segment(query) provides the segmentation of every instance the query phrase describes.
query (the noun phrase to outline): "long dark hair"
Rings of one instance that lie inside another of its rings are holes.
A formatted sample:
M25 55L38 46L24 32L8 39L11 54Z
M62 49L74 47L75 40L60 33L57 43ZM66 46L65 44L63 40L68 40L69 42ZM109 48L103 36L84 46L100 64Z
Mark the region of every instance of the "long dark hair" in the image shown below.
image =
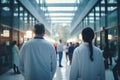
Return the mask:
M89 44L90 56L90 60L93 61L94 60L93 57L93 50L92 41L94 37L94 31L89 27L85 27L87 28L83 29L82 33L82 37L84 41L84 42L88 42Z

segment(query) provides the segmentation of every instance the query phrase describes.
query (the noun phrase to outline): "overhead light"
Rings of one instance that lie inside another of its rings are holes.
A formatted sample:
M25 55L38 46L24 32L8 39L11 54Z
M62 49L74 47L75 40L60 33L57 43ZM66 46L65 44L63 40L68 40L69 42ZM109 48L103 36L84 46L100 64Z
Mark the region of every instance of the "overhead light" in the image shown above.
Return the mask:
M74 16L74 13L65 13L67 14L63 13L51 13L48 15L53 16Z
M53 23L70 23L72 21L50 21Z
M97 37L97 41L100 41L100 37Z
M46 0L46 3L76 3L75 0L69 0L71 1L63 0Z
M32 38L32 32L33 31L30 30L26 31L26 33L24 37L27 38Z
M48 7L48 11L76 11L77 9L77 7Z
M9 37L9 30L3 30L3 34L0 34L4 36L2 37Z
M51 17L51 20L71 20L73 18L71 17L67 18L69 17L63 17L65 18L61 17L56 18L58 17Z
M108 34L108 40L112 40L113 38L114 37L110 34Z

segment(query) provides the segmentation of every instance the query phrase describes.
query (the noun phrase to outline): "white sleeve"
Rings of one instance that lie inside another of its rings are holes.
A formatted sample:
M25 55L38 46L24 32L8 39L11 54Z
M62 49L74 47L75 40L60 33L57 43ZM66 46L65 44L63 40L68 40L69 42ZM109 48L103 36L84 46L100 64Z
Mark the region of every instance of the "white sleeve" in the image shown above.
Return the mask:
M24 50L24 46L22 46L20 50L19 56L20 54L19 59L19 69L22 75L24 76L24 55L25 51Z
M79 69L78 70L79 66L78 68L78 62L77 49L76 48L74 52L73 52L72 65L71 63L70 75L69 80L77 80L77 78L79 74L78 75L79 71L78 73Z
M101 78L100 80L105 80L105 68L103 59L102 52L100 54L100 64L101 68L100 72Z
M52 58L51 62L52 60L51 65L52 78L53 78L56 71L57 62L55 49L53 48L52 54L53 52Z

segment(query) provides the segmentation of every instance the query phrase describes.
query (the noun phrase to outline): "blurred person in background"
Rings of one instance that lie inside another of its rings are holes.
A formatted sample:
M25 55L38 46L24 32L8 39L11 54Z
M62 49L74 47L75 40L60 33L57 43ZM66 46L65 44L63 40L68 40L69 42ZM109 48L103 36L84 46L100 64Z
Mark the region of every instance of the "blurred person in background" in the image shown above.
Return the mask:
M73 52L75 48L74 44L71 42L70 43L70 47L69 45L68 51L69 55L68 53L69 57L70 64L71 64L73 55Z
M62 62L63 52L64 48L63 50L64 47L62 46L64 46L61 39L60 38L59 43L57 47L57 51L59 55L59 67L63 67L61 63Z
M13 41L12 43L12 47L13 59L13 69L15 74L19 74L20 73L18 68L19 62L19 49L17 45L17 41Z

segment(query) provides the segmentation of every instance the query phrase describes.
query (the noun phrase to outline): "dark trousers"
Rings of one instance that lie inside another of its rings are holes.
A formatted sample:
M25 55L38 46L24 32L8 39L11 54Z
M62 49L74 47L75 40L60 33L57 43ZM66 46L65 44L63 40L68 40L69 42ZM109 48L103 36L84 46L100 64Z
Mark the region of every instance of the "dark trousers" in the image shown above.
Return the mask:
M118 74L120 71L120 63L117 63L114 67L112 71L113 71L114 80L118 80L118 78L119 74Z
M69 53L69 57L70 65L72 62L72 58L73 54Z
M110 61L109 65L112 65L112 56L109 56L109 61Z
M105 58L104 62L105 68L106 69L110 68L109 67L108 62L108 58Z
M63 54L63 52L58 52L59 54L59 67L61 64Z
M18 67L18 65L17 67L14 63L13 68L15 74L20 74Z

